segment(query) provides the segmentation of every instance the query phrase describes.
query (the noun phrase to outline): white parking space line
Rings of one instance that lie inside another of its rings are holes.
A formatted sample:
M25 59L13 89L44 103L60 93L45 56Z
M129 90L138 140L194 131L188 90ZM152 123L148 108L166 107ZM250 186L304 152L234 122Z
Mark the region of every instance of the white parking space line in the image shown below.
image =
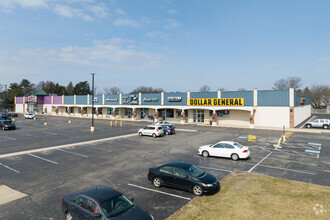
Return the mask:
M87 158L89 157L86 155L85 155L78 153L73 152L61 149L56 149L59 151L60 151L64 152L69 153L80 156Z
M231 173L233 171L221 169L217 168L207 167L197 165L198 167L206 169L214 170L227 172Z
M33 154L28 153L30 154L27 155L29 155L36 158L49 162L54 164L58 164L58 163L44 158L37 156Z
M259 162L248 171L249 172L250 172L256 167L263 161L269 157L272 153L271 151L267 156L266 156Z
M22 155L34 153L39 152L47 151L52 150L65 148L84 145L97 143L110 141L119 139L133 137L133 136L136 137L136 133L132 133L134 134L130 134L112 137L108 138L104 138L100 139L87 141L69 144L62 145L35 149L17 152L4 154L0 154L0 158L5 158ZM105 150L107 149L102 149Z
M82 145L80 146L85 147L93 149L97 149L107 151L112 151L107 149L106 149L94 146L84 145Z
M8 166L1 163L0 164L0 165L8 169L17 173L21 173L20 172Z
M264 167L276 169L285 170L295 172L307 174L311 175L315 175L317 174L309 172L296 170L285 168L277 167L266 165L260 165L258 166Z
M1 138L3 138L14 141L18 139L6 136L1 136Z
M197 132L198 130L184 129L174 129L177 131L190 132Z
M57 136L55 135L59 135L57 133L49 132L43 132L41 133Z
M152 189L150 189L145 187L139 186L132 184L128 183L129 186L131 186L142 189L150 191L159 193L167 195L174 197L175 197L187 200L191 200L191 198L189 198L177 195L164 192Z

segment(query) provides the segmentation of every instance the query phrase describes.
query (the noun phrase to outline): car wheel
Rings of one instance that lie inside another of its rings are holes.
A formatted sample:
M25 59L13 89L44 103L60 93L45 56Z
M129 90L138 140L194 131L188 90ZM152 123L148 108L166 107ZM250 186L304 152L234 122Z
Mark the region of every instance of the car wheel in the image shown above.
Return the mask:
M309 124L306 125L307 128L311 128L311 125Z
M202 153L203 157L208 157L209 155L208 151L203 151Z
M156 138L157 137L155 133L151 135L153 136L151 137Z
M66 211L65 218L67 220L72 220L73 218L71 213L70 212L69 210L67 213Z
M161 187L161 181L159 177L155 177L153 180L153 185L158 188Z
M139 136L143 136L142 132L139 132Z
M235 161L239 159L239 156L235 153L231 155L231 159Z
M198 185L194 185L193 188L193 193L198 196L201 196L203 193L202 187Z
M167 131L164 133L167 135L169 135L169 132Z
M328 125L323 125L324 130L325 129L328 129Z

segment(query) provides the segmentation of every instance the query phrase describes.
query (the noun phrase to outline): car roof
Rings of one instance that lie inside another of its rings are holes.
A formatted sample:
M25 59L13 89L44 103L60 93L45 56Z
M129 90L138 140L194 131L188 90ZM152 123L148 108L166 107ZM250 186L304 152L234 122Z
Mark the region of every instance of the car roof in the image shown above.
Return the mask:
M193 165L188 163L183 162L175 161L177 162L172 162L162 165L165 166L170 166L182 168L188 168Z
M218 143L231 144L232 145L236 142L230 141L219 141L221 142L216 142Z
M82 191L79 191L79 194L88 196L99 202L101 202L107 199L121 195L121 193L113 189L106 187L97 187L95 188Z

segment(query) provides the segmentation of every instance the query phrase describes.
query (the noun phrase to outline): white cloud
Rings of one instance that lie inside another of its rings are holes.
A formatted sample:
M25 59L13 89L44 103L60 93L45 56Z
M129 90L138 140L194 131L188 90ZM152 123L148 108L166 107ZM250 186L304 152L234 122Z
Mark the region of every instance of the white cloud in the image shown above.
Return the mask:
M330 57L326 58L322 58L317 61L319 62L329 62L330 61Z
M167 19L167 23L169 23L164 27L167 28L176 28L180 25L179 24L176 20L177 19Z
M56 5L54 8L54 12L62 16L69 18L77 17L81 18L86 21L92 21L93 19L92 17L87 14L86 14L81 10L72 8L68 6L64 5Z
M45 0L0 0L0 7L4 12L9 13L18 7L26 9L30 8L34 9L41 8L47 8L49 7L47 1Z
M0 74L4 73L9 74L17 74L18 72L29 73L33 70L37 73L42 74L43 70L49 70L50 66L56 66L57 71L67 71L68 68L80 71L85 68L103 69L106 71L120 70L127 71L152 70L162 68L164 68L169 59L165 56L161 54L135 49L136 46L132 40L126 40L119 38L110 38L112 39L94 41L92 47L84 47L70 46L62 48L46 50L42 49L22 49L18 51L13 51L0 54Z
M168 35L165 33L164 33L157 31L153 31L155 32L148 32L146 35L147 37L152 38L168 38Z
M177 14L177 11L173 9L169 9L171 10L168 10L168 14L174 14L172 15Z
M117 10L116 8L116 13L121 15L125 15L126 13L126 12L119 8Z
M114 21L113 20L113 25L118 26L123 26L121 27L127 26L134 27L138 27L140 26L137 21L130 19L118 19Z
M101 18L105 18L108 17L108 10L106 6L104 5L90 5L92 6L88 6L87 9L93 13L94 13L94 15Z

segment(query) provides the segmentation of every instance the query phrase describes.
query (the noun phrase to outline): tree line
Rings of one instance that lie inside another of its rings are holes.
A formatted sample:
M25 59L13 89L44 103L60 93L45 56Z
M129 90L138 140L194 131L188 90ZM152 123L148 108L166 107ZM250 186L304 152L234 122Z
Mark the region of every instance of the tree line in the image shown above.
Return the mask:
M32 91L44 90L48 95L83 95L92 94L88 81L77 82L74 86L71 80L67 86L61 85L52 81L41 81L36 85L32 83L27 79L23 79L20 83L10 83L6 93L4 90L4 86L0 83L0 97L1 103L0 108L8 107L6 108L14 108L14 100L15 96L20 97L24 96ZM318 109L322 106L330 105L330 85L312 85L311 88L307 87L301 90L302 84L302 78L293 76L287 78L283 78L275 81L272 89L277 90L287 90L290 88L294 88L299 96L306 96L311 98L311 104L313 108ZM156 88L144 86L140 86L130 92L130 94L143 93L158 93L165 91L161 88ZM119 94L121 91L121 89L117 87L113 87L109 88L105 88L104 91L105 94ZM208 85L204 85L198 90L201 92L208 92L212 89ZM246 91L246 88L240 88L236 91ZM227 91L221 86L218 90L223 91ZM94 94L98 94L97 93L95 88Z

